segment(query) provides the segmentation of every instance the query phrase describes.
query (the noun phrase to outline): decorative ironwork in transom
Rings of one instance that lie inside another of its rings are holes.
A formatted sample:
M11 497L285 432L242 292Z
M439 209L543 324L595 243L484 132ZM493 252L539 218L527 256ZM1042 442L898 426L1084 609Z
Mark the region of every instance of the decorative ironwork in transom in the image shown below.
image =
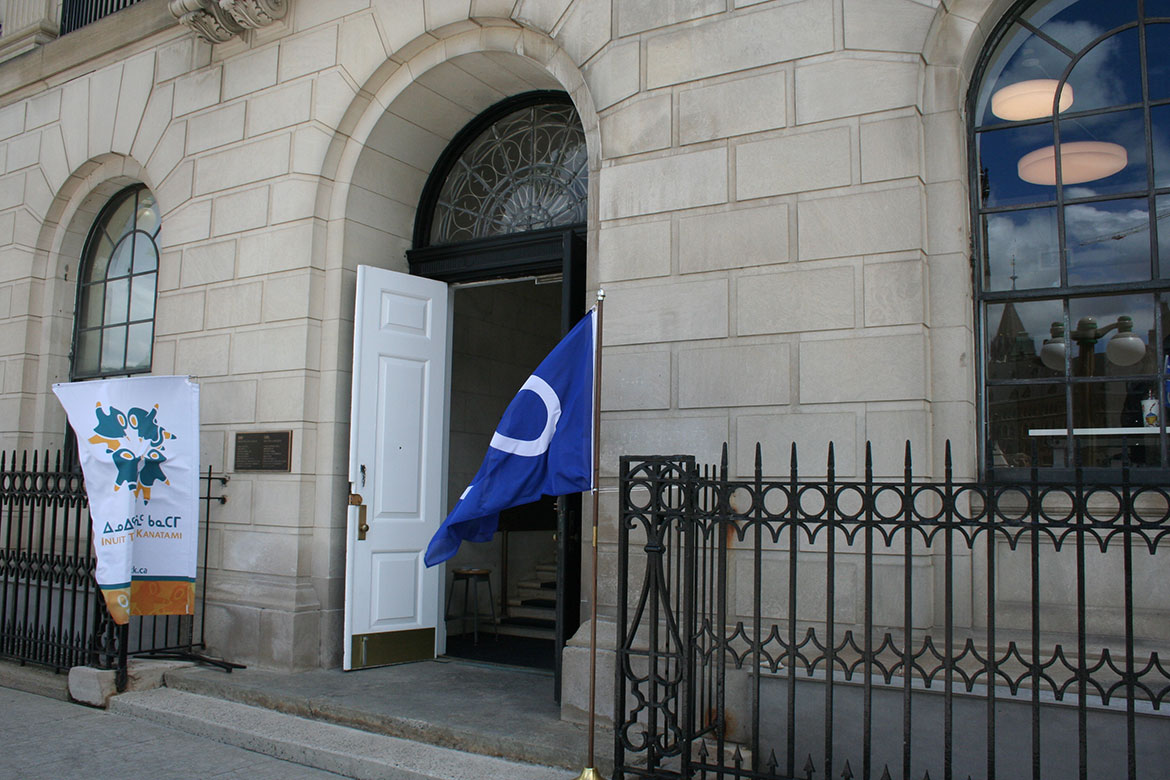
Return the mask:
M541 102L509 110L461 145L458 137L451 147L452 159L435 170L442 178L429 223L428 246L583 223L586 218L587 190L587 153L585 137L577 112L568 102ZM496 113L498 107L481 114L481 119Z

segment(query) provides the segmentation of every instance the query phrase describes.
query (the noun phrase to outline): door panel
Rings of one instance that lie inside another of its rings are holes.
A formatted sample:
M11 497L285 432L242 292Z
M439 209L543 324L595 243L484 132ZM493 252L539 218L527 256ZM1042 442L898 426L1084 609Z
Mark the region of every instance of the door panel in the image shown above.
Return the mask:
M372 555L371 580L371 591L382 595L377 599L371 599L370 628L389 628L397 625L408 624L413 627L417 624L419 611L419 590L416 586L419 577L417 556L409 552L385 552Z
M423 425L429 368L427 361L379 355L378 389L379 397L394 400L378 406L377 445L380 455L374 516L384 522L420 519L426 485L420 478L421 462L427 444Z
M440 616L442 568L426 569L422 559L427 544L443 518L445 481L449 311L449 293L446 283L366 266L358 267L351 411L350 452L351 505L347 526L345 638L343 666L346 670L434 656L444 648L445 634Z

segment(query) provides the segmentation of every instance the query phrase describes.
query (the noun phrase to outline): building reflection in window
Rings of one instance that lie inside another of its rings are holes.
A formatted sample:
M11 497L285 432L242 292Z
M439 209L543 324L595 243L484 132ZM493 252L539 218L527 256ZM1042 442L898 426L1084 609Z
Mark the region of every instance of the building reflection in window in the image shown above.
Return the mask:
M1020 8L994 32L971 93L975 225L977 258L976 291L981 344L981 411L985 463L989 471L1073 465L1113 468L1127 460L1136 467L1164 467L1167 463L1167 332L1170 328L1170 90L1170 0L1115 2L1055 0Z

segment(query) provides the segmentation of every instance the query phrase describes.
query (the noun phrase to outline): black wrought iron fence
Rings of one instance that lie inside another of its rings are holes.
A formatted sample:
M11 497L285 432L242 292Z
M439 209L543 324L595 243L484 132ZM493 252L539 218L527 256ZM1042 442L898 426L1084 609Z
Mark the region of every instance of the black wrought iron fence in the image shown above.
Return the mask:
M95 567L90 519L82 474L60 453L0 454L0 656L45 666L59 671L83 664L118 669L119 689L124 685L127 655L192 655L203 646L205 603L204 576L197 577L196 616L133 616L128 626L118 627L112 622L92 577ZM206 571L206 531L212 504L227 500L214 492L228 480L209 471L203 475L202 570Z
M141 0L62 0L60 34L64 35L136 3Z
M753 478L730 479L725 448L722 466L699 468L691 456L621 458L615 764L615 778L989 778L1149 778L1166 776L1170 762L1170 666L1163 659L1170 636L1170 578L1166 564L1170 530L1170 487L1136 483L1123 465L1115 482L1090 484L1079 470L1067 484L1045 483L1034 469L1027 484L956 483L948 443L943 481L916 481L908 444L902 479L875 480L868 446L863 480L837 480L831 446L825 479L800 479L794 445L787 479L765 479L758 447Z

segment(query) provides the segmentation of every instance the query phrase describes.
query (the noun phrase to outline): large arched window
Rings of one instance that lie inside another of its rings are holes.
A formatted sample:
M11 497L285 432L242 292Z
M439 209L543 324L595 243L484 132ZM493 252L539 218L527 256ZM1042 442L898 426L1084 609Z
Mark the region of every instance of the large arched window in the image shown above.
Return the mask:
M565 93L534 92L507 99L487 110L457 135L434 169L423 192L415 228L415 248L443 245L496 236L583 224L586 219L588 170L586 141L577 112Z
M990 474L1012 476L1015 469L1072 467L1078 463L1088 468L1167 466L1167 353L1170 346L1170 51L1170 0L1042 0L1018 3L992 35L977 72L970 99L973 214L975 230L977 322L981 351L981 416L984 461Z
M87 238L80 265L71 371L71 379L86 379L149 372L151 368L159 252L156 242L160 227L160 220L154 195L142 185L134 185L123 190L113 197L101 211Z

